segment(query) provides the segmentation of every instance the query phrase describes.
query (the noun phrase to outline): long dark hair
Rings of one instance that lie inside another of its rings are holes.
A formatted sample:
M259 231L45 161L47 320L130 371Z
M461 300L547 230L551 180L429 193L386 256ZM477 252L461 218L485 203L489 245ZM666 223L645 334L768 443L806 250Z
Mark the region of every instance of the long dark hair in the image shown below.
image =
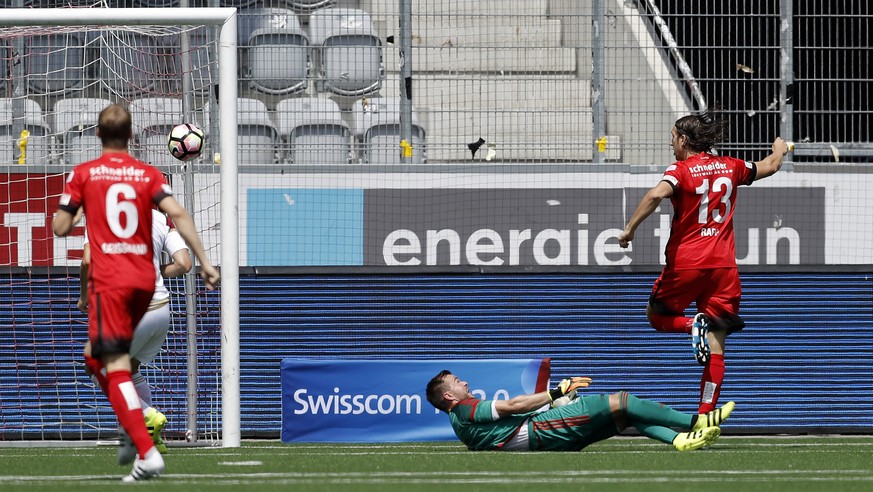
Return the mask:
M675 126L679 134L687 137L687 146L696 151L701 152L709 151L717 145L725 140L729 123L723 116L718 109L707 109L706 111L697 115L691 115L680 118L676 121Z

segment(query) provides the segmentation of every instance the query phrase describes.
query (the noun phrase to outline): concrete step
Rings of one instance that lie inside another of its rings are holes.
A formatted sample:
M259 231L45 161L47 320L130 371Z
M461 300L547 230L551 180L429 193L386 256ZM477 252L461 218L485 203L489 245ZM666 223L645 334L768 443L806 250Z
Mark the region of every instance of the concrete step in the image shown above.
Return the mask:
M523 161L527 162L550 161L583 162L593 160L593 144L591 134L586 134L573 139L565 138L548 142L538 141L523 141L486 140L486 144L480 148L475 157L471 157L471 152L467 146L468 142L456 137L440 135L427 135L427 155L429 163L468 161L486 161L489 143L494 145L495 156L491 162L514 162ZM606 161L621 161L621 145L620 138L616 136L607 136ZM473 138L470 142L477 140Z
M590 81L567 77L541 77L513 78L494 76L475 76L475 78L464 78L445 76L424 75L414 77L413 90L413 105L417 108L427 108L432 110L449 109L523 110L527 109L548 110L581 110L590 108ZM400 83L396 77L388 76L383 86L381 93L383 97L400 98Z
M439 1L423 1L413 2L413 12L420 15L474 15L486 17L505 15L526 16L544 16L548 14L548 8L549 0L441 0ZM360 0L359 7L372 15L399 15L399 2L395 0Z
M436 47L412 46L412 64L414 72L490 73L516 75L526 73L534 73L538 74L553 73L576 74L576 49L559 47L549 48L516 48L509 50L493 47L489 48L457 47ZM395 45L384 46L383 57L386 72L399 72L399 48Z
M537 17L501 16L488 19L477 17L442 17L414 15L412 19L412 42L414 46L440 47L445 46L489 47L499 46L504 48L525 47L556 47L562 44L562 20ZM397 16L374 16L374 25L383 39L393 35L395 42L399 42L399 29Z

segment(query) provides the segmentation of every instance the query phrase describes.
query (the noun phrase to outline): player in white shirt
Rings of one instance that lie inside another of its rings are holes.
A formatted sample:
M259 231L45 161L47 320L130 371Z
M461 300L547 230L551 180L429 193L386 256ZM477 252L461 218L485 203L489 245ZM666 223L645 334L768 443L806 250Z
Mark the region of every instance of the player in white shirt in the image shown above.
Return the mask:
M139 370L140 364L151 362L160 351L166 339L170 324L170 294L165 285L163 279L181 276L191 270L192 262L186 243L161 212L152 210L153 259L156 272L155 291L148 310L135 329L129 353L132 358L132 370L131 379L141 400L146 425L158 450L162 453L168 451L159 434L167 422L165 415L153 408L149 384ZM77 307L84 313L88 313L88 297L87 293L88 271L90 263L90 250L88 238L86 233L83 249L83 258L80 268L81 290ZM122 433L122 445L119 449L119 465L131 462L136 456L136 450L127 436ZM162 253L166 253L172 259L172 263L162 264ZM85 355L90 355L90 345L86 342Z

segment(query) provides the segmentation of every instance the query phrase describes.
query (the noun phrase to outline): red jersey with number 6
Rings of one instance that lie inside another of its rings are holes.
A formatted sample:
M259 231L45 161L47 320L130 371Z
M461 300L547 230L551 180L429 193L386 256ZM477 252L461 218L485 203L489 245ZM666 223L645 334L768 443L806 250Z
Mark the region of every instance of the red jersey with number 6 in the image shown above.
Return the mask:
M105 153L100 158L77 165L68 177L58 208L74 215L80 206L84 208L87 234L91 245L92 262L89 271L92 291L97 292L124 287L153 291L155 282L155 272L152 256L152 207L172 192L163 175L159 170L124 153Z
M756 168L755 163L729 157L701 153L675 163L667 168L662 179L672 185L674 192L671 199L674 210L670 237L665 251L667 268L679 270L736 267L736 252L733 225L733 215L737 200L737 193L739 185L751 185L755 178Z

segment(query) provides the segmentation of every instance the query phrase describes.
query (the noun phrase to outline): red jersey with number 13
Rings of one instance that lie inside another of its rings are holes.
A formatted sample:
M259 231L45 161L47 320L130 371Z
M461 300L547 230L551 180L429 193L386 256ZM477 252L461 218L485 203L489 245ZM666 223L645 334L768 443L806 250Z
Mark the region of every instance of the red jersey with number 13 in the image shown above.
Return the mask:
M675 163L667 168L662 179L672 185L674 190L671 200L674 210L670 237L665 251L667 267L679 270L736 267L736 252L733 225L733 215L737 200L737 193L739 185L749 185L755 180L756 164L734 158L701 153Z
M91 246L92 263L89 272L92 291L97 292L124 287L153 291L155 284L155 272L152 256L152 206L172 193L163 175L159 170L124 153L105 153L100 158L77 165L68 177L59 207L73 215L82 205L86 216L86 228Z

